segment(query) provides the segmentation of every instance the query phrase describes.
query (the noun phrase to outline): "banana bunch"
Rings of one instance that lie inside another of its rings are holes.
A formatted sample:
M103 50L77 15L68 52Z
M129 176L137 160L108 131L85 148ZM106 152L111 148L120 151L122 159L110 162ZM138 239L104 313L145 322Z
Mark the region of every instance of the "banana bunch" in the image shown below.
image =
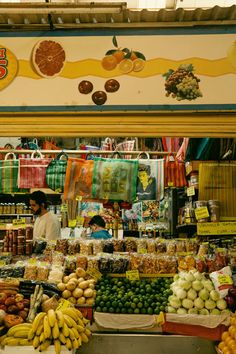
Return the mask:
M36 317L32 324L32 327L28 333L28 340L32 342L34 348L39 350L40 352L46 350L49 346L54 344L55 352L57 354L59 354L61 350L61 345L65 345L68 350L77 349L83 344L81 343L87 343L91 334L90 330L85 326L90 320L85 319L80 311L74 308L70 307L65 309L57 310L50 309L47 313L43 312L39 313Z
M32 345L32 340L28 340L28 336L29 332L32 328L32 324L28 323L23 323L17 325L10 328L6 334L0 338L0 342L1 346L27 346Z

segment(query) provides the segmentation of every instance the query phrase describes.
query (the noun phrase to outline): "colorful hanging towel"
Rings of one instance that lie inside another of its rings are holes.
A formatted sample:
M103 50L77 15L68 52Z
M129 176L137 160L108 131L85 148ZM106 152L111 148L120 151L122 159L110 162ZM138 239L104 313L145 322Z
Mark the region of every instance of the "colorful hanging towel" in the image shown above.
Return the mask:
M164 159L139 159L138 161L139 165L138 169L137 190L137 200L159 200L163 199L164 195Z
M138 160L113 159L111 158L100 158L98 157L94 159L94 170L93 175L92 194L93 198L100 199L118 200L129 201L135 200L136 196L136 185L138 169Z
M15 154L11 153L7 153L5 157L5 159L0 161L0 193L11 193L19 191L17 183L18 177L18 166L19 162L16 158ZM13 159L8 159L9 156L13 156Z

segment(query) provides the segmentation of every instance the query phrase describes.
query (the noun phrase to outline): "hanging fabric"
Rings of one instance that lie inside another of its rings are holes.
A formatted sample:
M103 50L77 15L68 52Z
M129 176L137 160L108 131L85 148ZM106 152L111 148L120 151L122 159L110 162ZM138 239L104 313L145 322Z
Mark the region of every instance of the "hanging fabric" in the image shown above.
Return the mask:
M163 199L164 195L164 159L150 159L147 153L142 153L138 155L138 168L137 189L137 200L159 200ZM149 158L145 159L139 159L142 154L144 154Z
M46 158L45 158L39 150L37 150L32 153L30 158L20 158L19 161L18 184L19 188L47 188L46 175L46 170L51 160L52 159Z
M68 159L65 179L64 192L64 199L76 199L77 195L83 197L84 199L91 198L92 180L94 161L92 160L86 160L77 158L69 157Z
M51 161L47 167L46 172L46 180L48 187L55 191L60 192L60 193L64 191L65 175L66 177L67 162L68 156L65 152L61 152L55 159Z
M178 161L176 157L175 158L173 154L169 154L166 159L165 162L165 187L183 187L187 185L186 175L185 170L185 166L184 162Z
M19 162L16 158L16 155L13 153L7 153L5 157L5 159L0 161L0 193L13 193L19 191L17 183L18 177L18 170ZM9 159L7 159L11 156L13 158Z
M136 185L138 169L138 160L127 160L119 158L118 159L108 158L100 158L98 157L94 159L94 170L93 175L92 194L93 198L100 199L106 199L118 201L121 200L126 201L130 201L135 200L136 196Z

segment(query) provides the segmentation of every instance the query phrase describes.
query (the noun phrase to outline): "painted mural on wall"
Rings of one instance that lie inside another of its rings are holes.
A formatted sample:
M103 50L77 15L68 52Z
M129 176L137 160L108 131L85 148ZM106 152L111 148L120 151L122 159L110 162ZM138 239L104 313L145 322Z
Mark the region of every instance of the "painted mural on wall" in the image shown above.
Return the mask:
M27 35L14 37L13 33L1 37L0 44L0 111L55 110L133 110L163 110L236 109L236 35L232 33L201 34L149 35L101 35L93 36L64 34L65 32L51 36L51 32L40 36Z

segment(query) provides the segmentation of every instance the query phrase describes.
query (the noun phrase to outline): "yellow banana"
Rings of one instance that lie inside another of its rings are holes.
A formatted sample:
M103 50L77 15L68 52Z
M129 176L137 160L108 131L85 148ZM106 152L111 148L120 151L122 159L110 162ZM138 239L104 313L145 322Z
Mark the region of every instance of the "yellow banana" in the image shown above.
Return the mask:
M59 310L58 310L54 313L56 313L56 317L58 321L58 324L59 328L62 328L64 324L64 318L63 313Z
M72 350L72 342L70 338L67 338L66 340L66 344L65 345L68 350Z
M90 323L90 320L89 320L84 317L83 316L82 320L85 325Z
M89 340L88 339L87 335L84 333L80 333L81 339L83 343L88 343Z
M69 329L66 323L64 323L62 330L63 335L66 337L70 336L69 335Z
M8 330L7 335L8 336L15 336L15 333L19 331L20 330L30 330L32 328L32 324L28 323L21 323L23 324L19 324L12 327Z
M50 309L47 314L50 327L51 327L53 328L56 322L56 315L54 310L52 309Z
M66 338L62 332L59 333L59 338L60 342L64 345L66 344Z
M82 344L82 339L80 335L80 333L77 339L77 340L79 344L80 347Z
M2 345L2 343L7 336L6 333L4 336L3 334L0 338L0 345Z
M28 340L32 340L34 338L35 334L32 328L31 328L28 333ZM36 333L37 335L37 332Z
M71 327L75 327L75 328L77 327L77 323L72 319L74 318L72 318L66 314L64 314L64 319L67 325L67 326L71 328Z
M19 331L15 332L14 337L17 338L28 338L28 336L29 330L27 329L23 329L21 330L17 330Z
M44 329L44 333L43 331L45 338L46 339L50 338L51 334L51 328L49 324L48 317L49 316L45 316L44 319L43 325Z
M32 341L27 339L20 339L19 341L19 345L24 346L32 346Z
M44 326L43 323L39 325L36 332L36 335L40 336L40 335L43 331L44 330Z
M51 330L52 332L52 336L55 340L56 339L59 337L59 329L58 324L59 323L55 322L54 326Z
M72 342L72 348L74 349L78 349L80 345L79 346L79 341L75 338Z
M40 323L46 315L46 313L44 312L40 312L42 313L37 314L32 324L32 329L34 332L35 334Z
M40 334L39 338L40 344L44 342L46 340L45 336L44 331Z
M61 348L61 343L57 338L55 341L54 339L54 344L55 352L56 354L60 354Z
M77 321L78 325L82 326L83 328L85 325L82 319L78 318Z
M87 327L84 332L85 333L87 337L91 336L92 333Z
M77 325L77 327L76 328L79 333L84 332L85 331L85 327L81 326L82 325Z
M33 340L32 344L33 344L34 349L37 349L40 344L40 338L39 340L40 337L36 335Z
M50 345L51 344L51 340L48 339L46 340L42 343L40 344L39 348L39 352L45 351Z
M72 340L76 338L74 333L70 327L69 329L69 337L72 341L74 341Z
M75 338L78 338L79 337L79 333L77 329L74 327L72 327L71 330L74 334Z
M62 312L65 316L65 314L69 316L77 323L77 320L79 316L78 315L78 314L74 308L70 307L67 308L63 309L62 308Z
M19 338L11 337L6 337L3 341L2 345L5 346L15 346L19 345Z
M73 308L73 309L77 315L80 319L83 319L83 315L80 310L79 310L75 308Z

